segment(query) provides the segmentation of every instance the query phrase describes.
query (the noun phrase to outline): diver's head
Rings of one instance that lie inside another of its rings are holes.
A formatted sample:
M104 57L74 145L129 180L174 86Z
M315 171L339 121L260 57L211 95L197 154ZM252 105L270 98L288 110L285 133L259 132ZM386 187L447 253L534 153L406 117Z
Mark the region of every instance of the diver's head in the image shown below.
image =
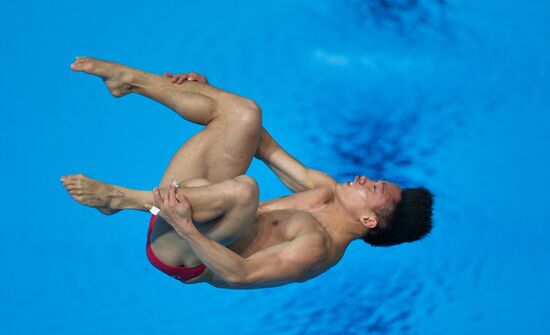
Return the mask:
M365 231L361 238L366 242L374 246L389 246L419 240L428 234L432 228L432 211L433 195L426 188L401 189L395 184L384 180L380 181L371 181L366 176L356 177L353 182L347 182L337 185L337 196L341 204L352 217L364 227Z
M379 225L379 219L377 211L381 209L391 210L400 199L401 189L395 184L384 180L378 181L369 180L367 176L356 176L353 182L345 182L337 186L337 196L339 201L345 209L352 217L360 222L365 228L372 229Z

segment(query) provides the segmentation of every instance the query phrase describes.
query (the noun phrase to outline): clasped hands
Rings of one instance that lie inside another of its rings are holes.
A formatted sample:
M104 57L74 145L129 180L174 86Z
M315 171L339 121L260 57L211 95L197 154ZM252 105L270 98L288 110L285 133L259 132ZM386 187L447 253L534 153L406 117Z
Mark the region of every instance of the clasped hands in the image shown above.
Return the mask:
M165 73L164 76L170 78L171 78L172 83L177 84L181 84L186 81L196 81L201 83L208 84L208 80L207 79L204 75L193 72L188 73L180 74Z
M176 193L176 188L173 184L166 188L160 188L156 187L153 189L153 193L156 204L160 210L159 215L173 227L179 233L185 234L194 228L191 215L192 213L190 204L188 200L184 195ZM153 206L149 204L145 204L146 209L151 209Z

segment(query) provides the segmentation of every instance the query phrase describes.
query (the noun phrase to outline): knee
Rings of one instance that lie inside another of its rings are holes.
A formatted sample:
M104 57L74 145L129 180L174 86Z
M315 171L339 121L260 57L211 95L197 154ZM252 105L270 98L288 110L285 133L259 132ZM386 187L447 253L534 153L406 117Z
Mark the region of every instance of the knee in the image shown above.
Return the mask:
M234 190L236 198L236 202L241 205L250 205L254 206L258 204L259 188L257 182L251 177L245 175L241 175L233 179L234 183Z
M236 105L235 111L231 117L238 123L240 127L249 131L254 132L260 133L262 126L262 114L260 106L257 103L250 99L240 97Z

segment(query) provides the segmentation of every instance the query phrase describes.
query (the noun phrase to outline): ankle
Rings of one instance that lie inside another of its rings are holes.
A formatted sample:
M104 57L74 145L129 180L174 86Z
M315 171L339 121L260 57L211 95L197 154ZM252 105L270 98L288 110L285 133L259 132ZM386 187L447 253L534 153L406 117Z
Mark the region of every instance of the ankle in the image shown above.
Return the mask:
M151 80L148 76L149 74L145 72L132 68L128 68L124 73L122 77L124 82L129 86L129 90L133 93L140 93L143 91L145 91L150 84Z
M154 200L151 191L140 191L117 187L114 195L111 202L112 208L118 209L122 209L147 210L145 206L146 203L150 204L154 204Z

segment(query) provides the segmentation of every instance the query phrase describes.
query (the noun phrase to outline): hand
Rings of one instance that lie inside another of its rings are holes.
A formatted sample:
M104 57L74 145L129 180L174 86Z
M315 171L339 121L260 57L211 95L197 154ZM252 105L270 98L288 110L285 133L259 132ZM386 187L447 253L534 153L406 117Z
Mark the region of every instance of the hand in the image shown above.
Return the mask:
M171 79L173 84L181 84L186 81L196 81L202 83L208 84L208 82L207 78L203 75L193 72L189 72L191 73L179 74L166 73L163 75Z
M186 197L180 194L176 194L176 189L172 184L167 188L155 188L153 191L154 198L157 205L160 209L159 215L173 227L178 233L185 233L189 231L189 229L194 228L191 216L192 213L190 204ZM148 209L153 208L149 203L144 205Z

